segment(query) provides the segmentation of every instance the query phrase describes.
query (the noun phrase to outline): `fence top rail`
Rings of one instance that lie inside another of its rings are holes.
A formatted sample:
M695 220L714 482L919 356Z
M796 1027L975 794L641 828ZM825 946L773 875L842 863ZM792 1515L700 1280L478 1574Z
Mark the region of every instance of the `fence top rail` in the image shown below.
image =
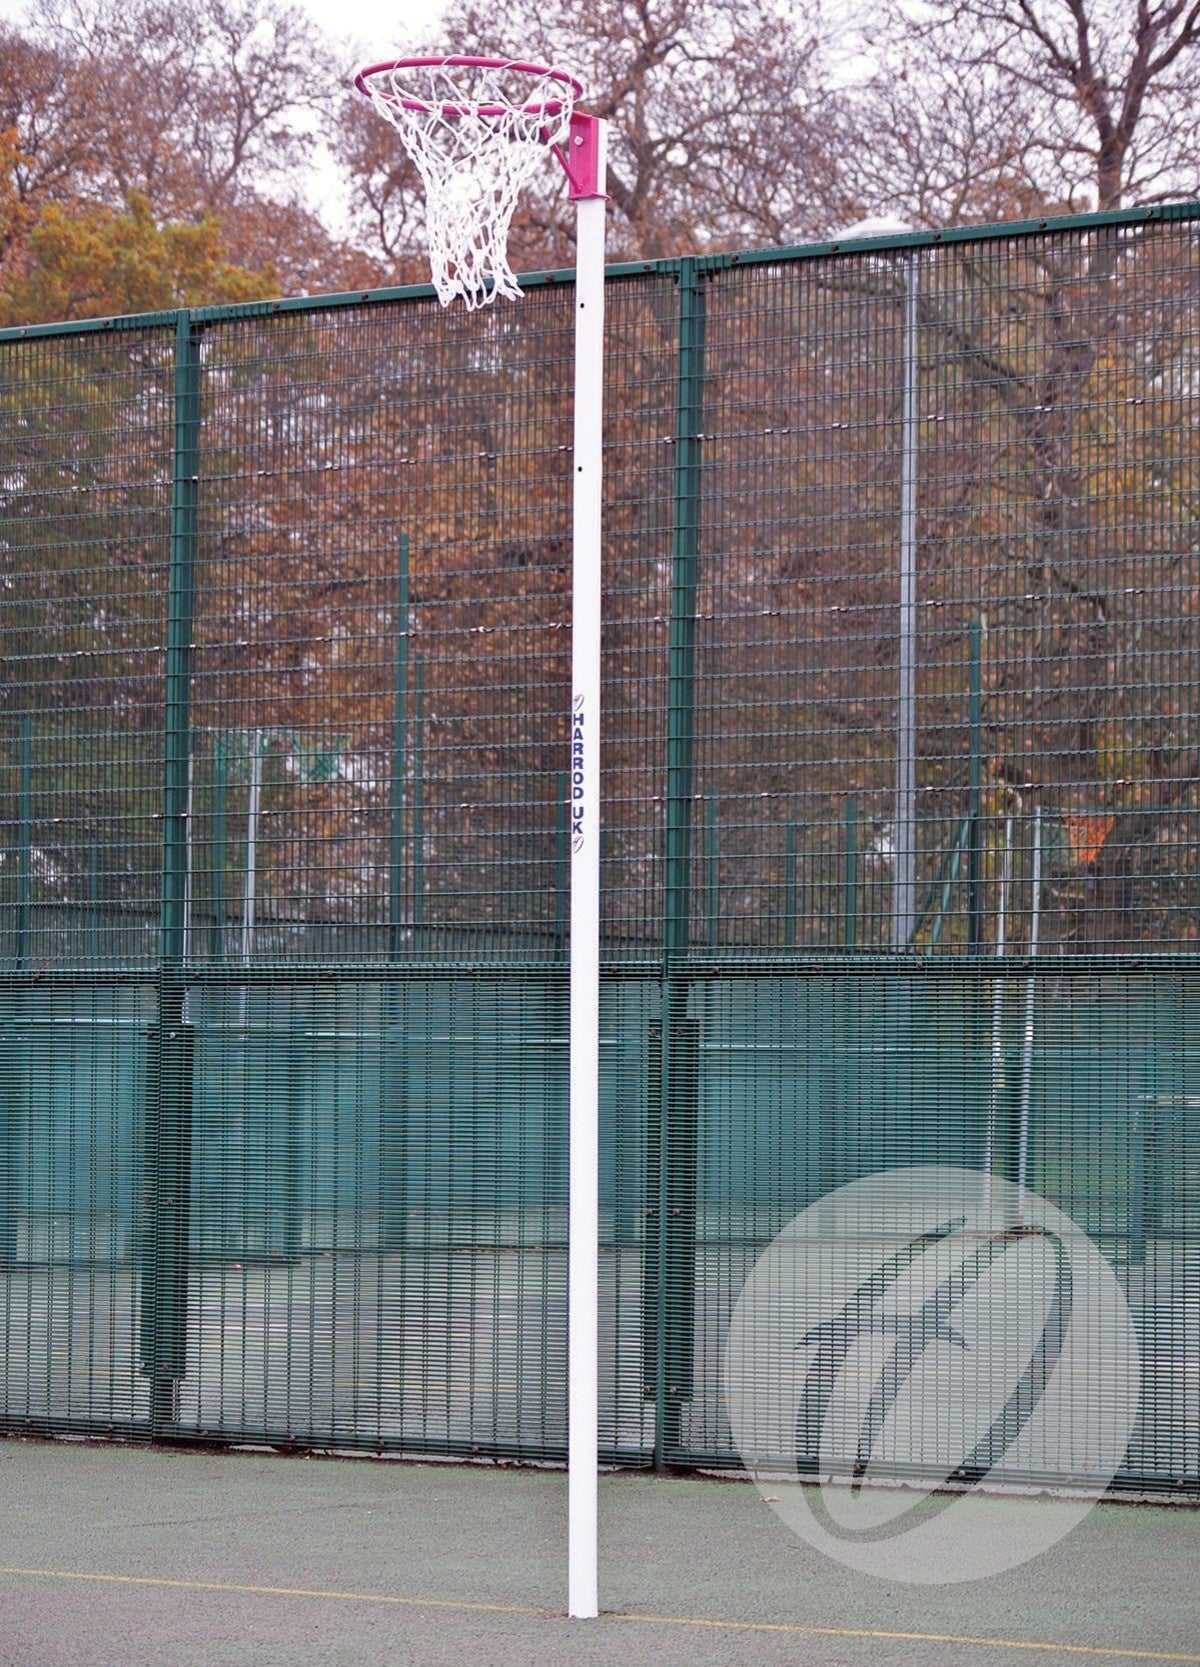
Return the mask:
M875 253L899 253L974 243L1021 240L1050 233L1070 232L1083 237L1096 230L1200 220L1200 200L1185 200L1120 210L862 237L845 236L807 244L609 264L605 271L608 282L651 276L676 276L686 269L701 273L784 264L839 256L849 258ZM1 328L0 344L53 336L96 335L108 332L175 328L182 317L203 325L297 313L332 311L382 304L436 299L432 284L414 284L317 295ZM520 275L521 288L535 289L574 281L573 269L559 269Z
M665 966L661 955L601 963L600 978L604 985L670 982L678 986L776 979L794 981L895 980L982 985L1021 980L1050 984L1062 981L1186 978L1194 982L1200 961L1193 952L1173 950L1154 954L1114 950L1067 952L1050 956L1031 956L1027 953L925 954L855 952L801 955L755 953L708 958L690 957ZM413 958L405 961L330 959L326 962L269 960L242 965L192 962L178 974L179 989L229 991L285 987L327 991L341 985L403 985L453 982L480 986L519 979L525 986L563 987L568 973L565 961L530 961L512 957L470 962L456 958ZM153 989L160 977L157 963L98 964L82 962L24 969L0 966L0 996L11 997L68 988ZM16 1022L4 1017L0 1026Z

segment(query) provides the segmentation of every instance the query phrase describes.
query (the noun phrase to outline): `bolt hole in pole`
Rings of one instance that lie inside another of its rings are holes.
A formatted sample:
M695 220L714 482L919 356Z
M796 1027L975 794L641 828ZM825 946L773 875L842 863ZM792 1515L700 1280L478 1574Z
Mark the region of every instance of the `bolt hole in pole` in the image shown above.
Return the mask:
M572 692L569 718L570 846L569 969L570 1003L568 1330L568 1611L577 1619L598 1615L598 1447L599 1005L601 526L606 123L573 109L584 86L565 70L496 58L450 56L391 59L362 69L355 85L396 129L425 186L432 278L443 305L459 299L470 309L522 293L507 261L506 239L520 189L553 152L564 169L577 211L575 313L572 632Z

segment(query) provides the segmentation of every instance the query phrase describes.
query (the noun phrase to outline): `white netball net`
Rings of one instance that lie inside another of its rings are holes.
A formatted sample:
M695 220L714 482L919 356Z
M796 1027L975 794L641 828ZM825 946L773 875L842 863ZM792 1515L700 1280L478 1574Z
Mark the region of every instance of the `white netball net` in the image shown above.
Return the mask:
M469 309L484 305L501 295L518 299L521 292L507 259L507 239L522 188L544 163L547 147L563 143L568 137L576 84L563 73L513 64L490 65L439 63L427 66L399 64L364 72L357 84L395 128L426 189L428 241L433 282L443 305L460 296Z

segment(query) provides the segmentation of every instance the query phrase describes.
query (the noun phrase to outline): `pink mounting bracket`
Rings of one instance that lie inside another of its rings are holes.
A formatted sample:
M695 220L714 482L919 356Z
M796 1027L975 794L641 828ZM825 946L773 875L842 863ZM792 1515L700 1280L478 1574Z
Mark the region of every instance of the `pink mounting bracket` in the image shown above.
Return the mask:
M569 134L565 145L553 147L569 181L569 200L607 199L607 194L599 188L602 136L602 121L595 116L575 111L570 118Z

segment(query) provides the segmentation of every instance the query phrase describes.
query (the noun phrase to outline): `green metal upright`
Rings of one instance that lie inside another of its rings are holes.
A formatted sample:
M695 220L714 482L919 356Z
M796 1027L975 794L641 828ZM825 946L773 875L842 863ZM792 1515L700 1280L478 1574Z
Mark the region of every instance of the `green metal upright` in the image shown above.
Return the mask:
M848 795L845 808L844 873L843 898L843 946L847 951L856 948L857 936L858 855L857 802L855 795Z
M409 642L409 540L407 534L401 534L399 545L397 596L397 625L390 808L389 873L389 951L393 960L397 957L402 939L404 877L403 873L405 780L407 739L407 709Z
M705 866L705 892L707 917L706 944L709 950L716 952L719 939L719 839L717 794L710 786L705 795L704 860Z
M414 663L414 772L411 815L412 863L412 938L414 949L423 949L423 930L425 914L425 830L424 819L425 785L425 664L422 656L417 656Z
M103 951L100 921L100 851L96 841L89 843L87 854L88 927L86 943L86 958L93 963L99 960Z
M18 1195L18 1162L19 1104L15 1078L15 1043L11 1028L5 1021L0 1020L0 1268L10 1266L16 1258Z
M408 1206L406 1176L407 1111L405 1039L402 1033L403 992L398 983L389 980L383 993L382 1098L380 1126L379 1226L381 1249L395 1249L404 1243ZM396 604L396 648L390 802L389 859L389 960L394 964L400 960L404 934L404 829L409 670L410 552L408 534L401 534L399 541Z
M200 332L189 314L180 313L176 329L174 379L175 434L166 655L163 802L163 852L157 1018L149 1039L145 1133L145 1172L141 1308L142 1368L151 1382L150 1417L152 1435L159 1436L176 1420L178 1382L186 1368L186 1351L193 1045L185 1008L191 669L199 486L200 391Z
M784 926L783 939L785 950L794 950L796 943L797 878L797 831L795 823L788 823L785 832L784 894Z
M982 880L982 717L981 622L975 617L969 627L969 691L968 706L969 756L968 815L969 825L967 879L968 902L967 923L968 951L977 952L982 944L983 893Z
M686 955L690 944L696 681L696 627L702 462L701 458L706 324L706 281L693 260L679 263L679 345L674 447L674 509L668 675L666 837L665 842L664 951L668 971Z
M696 634L701 500L707 280L694 261L685 258L679 268L679 342L674 444L674 507L668 677L663 1000L661 1035L651 1053L659 1060L658 1081L651 1084L650 1178L655 1190L646 1243L645 1301L655 1404L654 1464L661 1469L679 1447L681 1410L692 1389L696 1155L700 1082L697 1027L689 1015L689 979L686 964L691 942L694 773L696 728Z
M17 877L17 928L16 961L18 968L23 969L28 966L32 918L32 831L33 809L32 780L32 718L26 715L22 718L20 736Z
M211 913L209 943L209 956L215 962L222 960L224 955L226 904L228 746L228 737L222 732L213 735L210 831L210 893Z

